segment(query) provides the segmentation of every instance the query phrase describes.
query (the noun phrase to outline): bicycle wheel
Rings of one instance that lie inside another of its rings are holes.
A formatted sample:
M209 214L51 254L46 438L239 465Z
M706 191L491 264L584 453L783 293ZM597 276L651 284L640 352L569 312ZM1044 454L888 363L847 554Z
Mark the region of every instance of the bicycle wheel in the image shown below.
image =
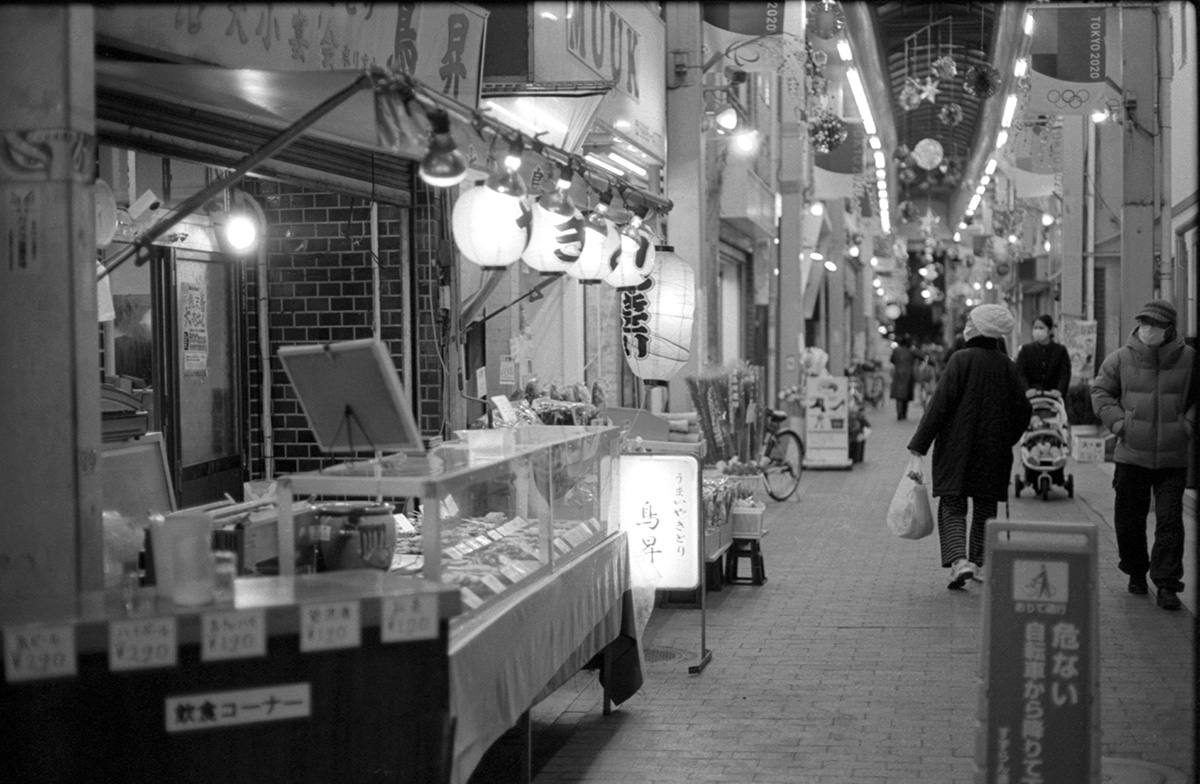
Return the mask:
M768 493L772 499L779 501L787 500L795 491L801 478L804 447L800 437L794 432L785 430L777 433L767 451L767 462L763 469Z

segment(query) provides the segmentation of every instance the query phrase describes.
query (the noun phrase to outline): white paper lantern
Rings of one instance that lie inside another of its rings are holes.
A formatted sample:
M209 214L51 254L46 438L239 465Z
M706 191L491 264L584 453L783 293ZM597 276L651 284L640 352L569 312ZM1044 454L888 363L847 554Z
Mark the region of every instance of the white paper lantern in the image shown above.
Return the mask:
M583 248L577 260L568 267L567 274L585 284L598 284L612 270L614 261L621 248L619 233L616 226L605 217L607 213L607 204L601 200L594 212L585 219Z
M656 268L639 286L621 291L621 320L623 348L630 369L648 385L663 385L683 367L690 355L695 305L695 274L691 266L674 253L670 245L657 246Z
M631 223L619 231L620 251L613 261L610 272L604 278L605 283L620 289L635 287L641 284L651 272L655 264L655 248L648 233L642 227L642 217L635 216Z
M943 147L937 140L930 138L924 138L917 143L912 152L912 157L918 165L927 170L931 170L937 167L944 157Z
M455 205L452 216L452 228L455 240L464 257L481 267L496 268L507 267L519 259L529 243L531 231L531 210L521 196L503 192L492 186L494 177L485 185L472 187L461 195Z
M584 220L581 212L573 207L571 213L565 215L545 208L540 200L532 209L532 228L530 241L522 257L528 266L544 275L561 274L566 272L578 259L583 247L584 237Z

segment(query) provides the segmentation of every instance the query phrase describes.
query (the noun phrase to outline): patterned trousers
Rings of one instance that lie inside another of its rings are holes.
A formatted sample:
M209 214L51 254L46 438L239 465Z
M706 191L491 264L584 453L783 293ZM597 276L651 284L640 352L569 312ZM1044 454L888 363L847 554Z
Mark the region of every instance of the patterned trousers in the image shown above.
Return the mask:
M949 567L957 560L964 557L977 566L983 566L986 535L986 522L996 517L998 501L972 498L972 510L969 537L967 529L968 497L960 495L941 495L938 501L938 526L942 567Z

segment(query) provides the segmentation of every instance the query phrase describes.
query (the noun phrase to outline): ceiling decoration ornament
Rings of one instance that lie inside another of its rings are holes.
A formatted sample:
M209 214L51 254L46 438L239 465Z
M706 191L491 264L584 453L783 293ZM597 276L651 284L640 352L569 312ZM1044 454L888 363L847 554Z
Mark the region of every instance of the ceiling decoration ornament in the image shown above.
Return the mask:
M948 55L938 57L933 63L931 69L934 77L940 80L948 80L957 75L957 66L952 56ZM951 38L951 47L953 46L953 42Z
M920 82L914 77L906 77L904 86L899 94L898 101L901 108L906 111L910 111L918 107L922 101L922 87Z
M900 144L893 150L893 158L900 161L905 161L911 153L911 149L905 144Z
M928 207L924 214L920 219L922 233L930 237L934 232L935 226L941 222L941 218L932 212L931 208Z
M988 99L998 91L1001 79L999 71L992 65L984 63L975 65L968 69L964 76L964 90L970 94L981 99Z
M926 77L921 86L920 91L920 97L921 101L927 101L931 103L936 103L937 96L939 89L939 81L931 77Z
M906 199L897 206L897 214L899 222L903 224L907 224L913 221L917 215L917 207L912 201Z
M932 138L927 137L920 140L913 149L912 156L916 164L927 170L935 169L944 159L944 152L941 143Z
M807 21L808 31L824 40L829 40L841 34L845 27L846 21L844 13L839 4L830 0L823 0L820 2L812 5L809 9Z
M815 151L821 154L827 154L841 145L847 137L848 131L842 119L831 109L824 107L819 107L810 114L809 123L809 135Z
M952 127L956 126L962 122L964 114L961 105L957 103L949 103L941 108L938 115L940 122L945 125Z

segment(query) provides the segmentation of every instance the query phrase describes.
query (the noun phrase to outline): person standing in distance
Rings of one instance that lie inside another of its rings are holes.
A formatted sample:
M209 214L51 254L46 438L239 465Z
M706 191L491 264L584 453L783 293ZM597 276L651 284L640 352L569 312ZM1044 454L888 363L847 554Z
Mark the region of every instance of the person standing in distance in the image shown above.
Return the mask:
M892 365L891 397L896 400L897 421L907 420L907 412L908 406L914 395L915 377L914 371L918 356L911 347L911 342L909 336L905 335L899 338L897 347L893 351L889 360Z
M932 465L932 495L939 498L937 515L942 567L950 567L949 589L961 590L968 581L976 578L985 561L986 521L996 516L999 501L1007 499L1014 445L1026 430L1033 411L1012 360L997 348L998 341L1013 328L1014 318L1005 306L994 304L976 305L967 318L964 347L951 356L908 447L912 456L908 470L920 473L921 457L934 445ZM967 528L968 500L972 505L969 537Z
M1148 594L1147 573L1157 587L1157 606L1170 611L1182 609L1178 594L1182 589L1184 539L1183 500L1188 462L1189 440L1195 432L1196 390L1192 389L1193 348L1185 345L1176 328L1176 308L1167 300L1154 300L1145 304L1135 317L1136 325L1125 345L1107 356L1091 386L1092 404L1103 425L1117 437L1114 459L1115 520L1120 570L1129 575L1128 591L1135 594ZM1156 520L1153 548L1147 553L1147 516L1153 495Z
M1053 341L1054 322L1050 315L1044 313L1035 319L1032 326L1033 341L1020 348L1016 362L1018 372L1027 389L1046 391L1057 390L1065 401L1070 384L1071 374L1071 360L1066 347Z

